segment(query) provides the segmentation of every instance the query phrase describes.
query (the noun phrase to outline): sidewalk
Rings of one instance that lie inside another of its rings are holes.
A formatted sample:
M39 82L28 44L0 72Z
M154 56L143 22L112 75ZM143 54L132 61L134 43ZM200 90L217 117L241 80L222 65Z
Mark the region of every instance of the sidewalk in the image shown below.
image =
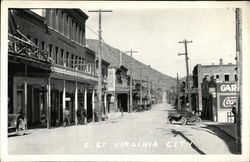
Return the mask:
M230 123L220 123L212 121L207 121L205 119L203 123L210 126L213 126L227 134L234 139L236 139L237 132L235 131L237 131L236 128L236 124Z

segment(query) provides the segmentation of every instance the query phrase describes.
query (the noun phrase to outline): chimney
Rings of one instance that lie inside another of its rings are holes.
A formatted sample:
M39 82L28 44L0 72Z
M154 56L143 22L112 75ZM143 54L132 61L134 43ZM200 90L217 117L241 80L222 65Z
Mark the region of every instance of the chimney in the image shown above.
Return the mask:
M223 59L221 57L220 61L220 65L223 65Z
M122 66L122 52L120 50L120 58L119 65Z

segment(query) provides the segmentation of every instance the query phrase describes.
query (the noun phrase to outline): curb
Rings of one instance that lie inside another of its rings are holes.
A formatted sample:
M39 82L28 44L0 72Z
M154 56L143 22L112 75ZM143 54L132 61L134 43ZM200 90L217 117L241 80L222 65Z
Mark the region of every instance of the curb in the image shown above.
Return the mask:
M224 130L216 125L212 125L221 131L228 135L235 140L236 140L236 137Z

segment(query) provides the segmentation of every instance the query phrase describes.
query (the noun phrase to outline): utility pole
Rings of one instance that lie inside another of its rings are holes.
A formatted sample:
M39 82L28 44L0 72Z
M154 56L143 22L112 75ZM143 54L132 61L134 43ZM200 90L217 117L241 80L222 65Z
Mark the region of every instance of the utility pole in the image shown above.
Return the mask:
M91 10L87 12L98 12L99 14L99 32L98 30L99 36L98 35L99 39L98 54L98 88L97 90L99 103L98 101L98 112L101 111L101 113L100 113L102 116L103 117L102 100L102 61L101 46L101 42L102 38L101 33L102 33L101 26L101 13L104 12L112 12L112 10L104 10L98 9L100 10Z
M236 125L237 129L236 134L236 146L239 153L243 152L242 151L241 146L242 146L241 139L241 130L242 120L241 122L242 112L241 110L242 104L241 96L242 92L242 25L241 14L241 10L240 8L236 8L235 15L236 13L236 67L237 79L236 81L238 89L237 93L237 97L238 99L236 103L237 112L236 119Z
M179 81L178 72L177 74L177 108L179 111L180 107L180 92L179 85Z
M187 43L192 43L192 41L188 41L185 39L184 41L178 42L180 43L184 43L185 49L185 53L180 53L177 55L185 55L186 66L187 80L186 78L187 82L187 90L188 94L189 106L189 110L192 111L192 109L191 96L190 87L189 78L190 80L189 75L189 68L188 61L189 57L188 59Z
M132 67L133 53L138 53L138 51L133 51L132 49L129 51L125 51L125 53L130 53L131 58L130 69L130 107L129 112L132 112L133 110L133 90L132 75Z

